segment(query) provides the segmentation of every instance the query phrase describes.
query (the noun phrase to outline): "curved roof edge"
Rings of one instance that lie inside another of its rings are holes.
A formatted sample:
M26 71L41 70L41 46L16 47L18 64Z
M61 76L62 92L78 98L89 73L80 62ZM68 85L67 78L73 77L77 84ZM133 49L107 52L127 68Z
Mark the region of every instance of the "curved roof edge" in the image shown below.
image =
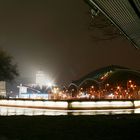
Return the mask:
M110 71L122 71L126 72L124 71L129 72L134 72L140 75L140 71L131 69L128 68L115 65L111 65L111 66L104 67L96 70L79 79L80 80L73 81L69 86L69 88L72 84L73 85L77 87L81 86L83 83L89 80L93 81L99 85L100 84L104 82L106 80L100 81L99 81L94 77L97 75L102 75L107 72Z

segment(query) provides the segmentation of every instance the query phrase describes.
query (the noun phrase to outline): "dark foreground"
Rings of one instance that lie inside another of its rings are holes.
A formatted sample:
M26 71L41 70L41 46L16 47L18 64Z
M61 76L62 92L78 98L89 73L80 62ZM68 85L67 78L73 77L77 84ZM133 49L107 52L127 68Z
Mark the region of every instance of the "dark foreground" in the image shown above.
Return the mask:
M35 116L31 117L27 116L18 116L4 117L0 117L0 140L40 140L65 139L65 140L69 139L74 140L72 139L99 140L117 140L124 139L122 140L133 139L139 139L140 135L140 115L116 115L114 116L56 116L52 117L46 116Z

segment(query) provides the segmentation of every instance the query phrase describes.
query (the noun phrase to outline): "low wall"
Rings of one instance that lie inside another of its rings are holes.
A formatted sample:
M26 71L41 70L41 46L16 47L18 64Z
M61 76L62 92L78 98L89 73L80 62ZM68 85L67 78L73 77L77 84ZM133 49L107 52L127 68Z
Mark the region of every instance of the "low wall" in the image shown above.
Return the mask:
M59 101L37 100L12 100L14 99L10 100L2 99L0 101L0 106L18 107L31 108L35 108L50 109L54 109L71 110L78 110L101 109L126 109L140 108L140 100L108 100L86 101Z

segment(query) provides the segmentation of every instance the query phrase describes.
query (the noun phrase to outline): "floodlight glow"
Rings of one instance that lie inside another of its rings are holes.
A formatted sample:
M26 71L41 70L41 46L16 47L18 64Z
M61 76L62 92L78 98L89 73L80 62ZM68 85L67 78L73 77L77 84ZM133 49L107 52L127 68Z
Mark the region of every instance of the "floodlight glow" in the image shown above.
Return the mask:
M50 87L54 86L53 85L52 81L51 83L50 81L47 85Z
M47 80L46 82L46 86L50 87L54 86L54 84L53 80Z

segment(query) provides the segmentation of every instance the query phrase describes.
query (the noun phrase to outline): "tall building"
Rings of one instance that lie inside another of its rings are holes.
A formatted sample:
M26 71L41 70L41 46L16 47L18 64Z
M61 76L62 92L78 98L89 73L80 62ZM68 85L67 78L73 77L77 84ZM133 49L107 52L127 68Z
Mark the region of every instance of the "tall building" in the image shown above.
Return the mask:
M46 84L46 80L45 75L43 71L38 71L36 74L36 84L41 86Z

